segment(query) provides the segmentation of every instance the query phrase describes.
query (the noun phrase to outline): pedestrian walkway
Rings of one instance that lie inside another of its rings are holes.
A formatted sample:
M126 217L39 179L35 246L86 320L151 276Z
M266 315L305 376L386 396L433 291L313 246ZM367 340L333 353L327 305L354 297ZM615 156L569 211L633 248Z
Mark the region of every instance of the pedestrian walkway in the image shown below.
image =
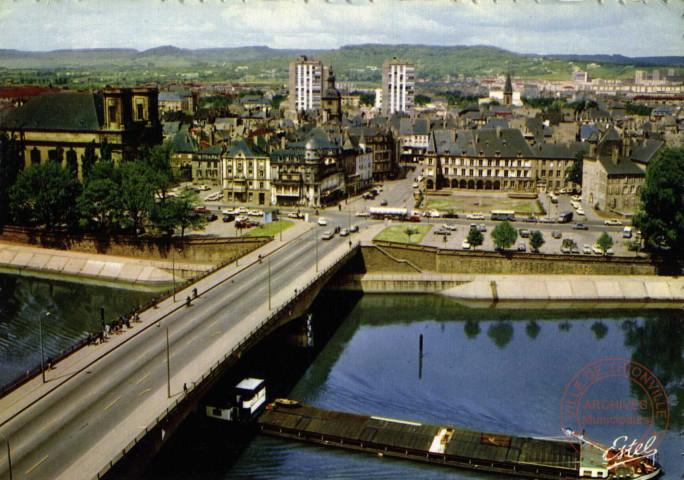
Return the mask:
M178 292L166 298L151 308L140 313L138 322L131 323L131 328L124 328L117 334L112 333L104 343L92 344L82 348L55 364L45 373L46 383L43 383L42 376L38 375L15 390L0 398L0 425L4 424L7 420L37 401L42 397L58 387L72 376L82 371L123 344L178 310L185 307L186 299L193 296L195 288L199 296L212 287L230 278L277 250L296 238L306 234L318 226L314 224L297 221L293 226L283 232L282 241L278 237L258 249ZM79 258L84 255L76 252L58 251L67 259ZM122 257L121 260L130 260Z

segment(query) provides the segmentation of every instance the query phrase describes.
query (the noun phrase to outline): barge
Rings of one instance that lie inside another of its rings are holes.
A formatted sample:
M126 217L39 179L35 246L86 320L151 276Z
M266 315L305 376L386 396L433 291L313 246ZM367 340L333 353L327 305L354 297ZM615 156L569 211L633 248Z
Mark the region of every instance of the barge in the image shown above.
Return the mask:
M616 462L604 460L610 450L590 442L586 442L579 436L558 440L517 436L468 430L447 426L420 423L375 416L370 416L326 410L296 402L285 402L281 400L268 405L258 420L259 430L265 434L329 446L440 465L540 479L567 479L600 478L634 480L646 480L659 474L660 470L655 461L644 457L636 457Z

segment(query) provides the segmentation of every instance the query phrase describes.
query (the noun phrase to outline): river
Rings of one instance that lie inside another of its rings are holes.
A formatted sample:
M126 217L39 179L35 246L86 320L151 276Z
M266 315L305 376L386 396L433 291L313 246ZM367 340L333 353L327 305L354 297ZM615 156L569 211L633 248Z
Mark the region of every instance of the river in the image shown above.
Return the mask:
M89 333L97 331L101 327L100 308L104 306L105 318L107 322L147 302L153 296L148 292L143 292L77 283L0 274L0 384L5 385L40 364L40 354L39 321L42 315L43 341L45 359L58 355L60 351L66 350Z
M292 398L324 408L488 431L545 437L561 437L561 400L570 380L588 364L606 358L622 358L635 361L654 371L666 388L671 402L669 430L657 450L667 478L680 478L683 443L681 435L684 394L684 362L682 355L684 328L680 311L668 310L544 310L470 309L444 297L427 295L365 295L348 309L340 326L287 394ZM219 444L209 457L193 452L181 433L177 447L160 453L149 479L342 479L399 478L422 479L447 478L462 479L503 477L394 460L257 435L233 462ZM597 382L591 393L593 399L623 400L624 410L616 413L626 417L649 417L632 407L644 397L629 379L616 377ZM587 436L611 444L616 436L642 434L638 427L587 426ZM318 303L314 320L341 308L344 297L331 296ZM419 357L419 335L425 340L422 366ZM663 432L663 422L657 420L656 431Z

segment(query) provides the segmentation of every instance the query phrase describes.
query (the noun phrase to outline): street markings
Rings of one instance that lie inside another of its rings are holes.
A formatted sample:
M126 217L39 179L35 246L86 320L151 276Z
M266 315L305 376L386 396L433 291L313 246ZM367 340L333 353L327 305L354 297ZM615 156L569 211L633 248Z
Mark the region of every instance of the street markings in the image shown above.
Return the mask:
M219 330L216 331L210 336L214 337L221 334L222 332Z
M171 359L178 353L176 352L175 352L168 357ZM165 358L163 362L165 364L167 361Z
M189 345L194 342L197 338L197 336L195 336L195 337L188 341L187 344L188 345Z
M151 388L147 388L141 392L138 396L141 397L145 394L151 391Z
M25 472L27 476L29 474L44 462L49 456L50 455L46 455L33 466L28 470Z
M39 433L40 434L41 434L50 427L57 421L57 418L54 419L40 430Z
M113 400L110 404L106 406L104 410L106 411L107 410L113 406L115 404L121 399L121 396L118 396L117 398Z
M136 383L138 385L147 379L151 374L151 372L148 372L145 376L138 380Z

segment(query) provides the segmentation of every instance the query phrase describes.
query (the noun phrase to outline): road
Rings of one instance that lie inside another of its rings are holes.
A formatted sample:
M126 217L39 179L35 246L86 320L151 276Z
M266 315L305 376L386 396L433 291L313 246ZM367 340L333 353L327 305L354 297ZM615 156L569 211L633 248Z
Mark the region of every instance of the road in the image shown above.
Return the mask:
M203 294L189 307L185 307L106 356L85 371L67 380L53 392L8 422L3 416L2 434L11 439L12 474L14 479L91 478L148 425L183 392L183 384L190 385L260 322L268 312L268 266L270 261L272 301L274 307L290 297L301 280L312 277L315 272L317 243L320 260L348 241L338 236L329 241L315 241L321 230L315 228L264 259ZM166 335L168 328L170 345L171 399L167 396ZM9 478L6 458L0 458L1 478ZM60 378L51 378L50 382L59 382Z

